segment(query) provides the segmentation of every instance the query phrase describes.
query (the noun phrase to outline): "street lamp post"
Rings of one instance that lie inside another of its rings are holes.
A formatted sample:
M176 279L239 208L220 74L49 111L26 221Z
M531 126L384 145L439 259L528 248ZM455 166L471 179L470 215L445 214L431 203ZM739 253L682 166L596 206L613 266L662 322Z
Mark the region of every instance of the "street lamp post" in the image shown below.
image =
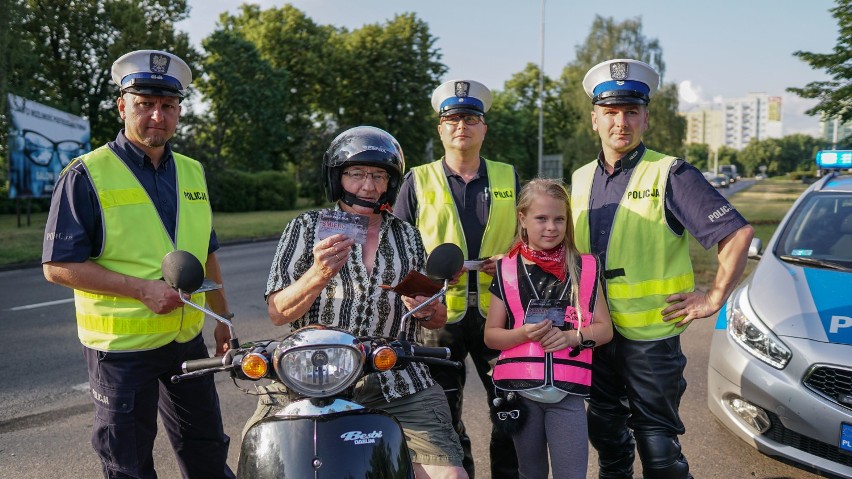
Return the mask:
M543 72L544 68L544 54L545 38L544 34L545 30L545 0L542 0L541 9L541 29L540 27L541 36L540 40L541 44L541 53L539 77L539 97L538 101L539 111L538 159L538 175L543 176L544 165L543 164L543 110L544 106L543 101L544 76Z

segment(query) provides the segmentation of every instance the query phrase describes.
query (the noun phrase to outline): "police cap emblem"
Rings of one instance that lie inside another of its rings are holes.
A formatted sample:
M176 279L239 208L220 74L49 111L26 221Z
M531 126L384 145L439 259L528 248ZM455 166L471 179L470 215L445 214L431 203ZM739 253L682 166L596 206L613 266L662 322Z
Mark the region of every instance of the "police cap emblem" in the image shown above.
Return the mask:
M455 95L458 97L467 97L469 93L470 87L470 82L462 82L460 81L455 83Z
M619 81L623 81L628 78L629 70L629 65L624 62L615 62L610 64L610 75L613 80Z
M168 72L170 60L170 56L154 53L150 54L150 71L156 73L164 74Z

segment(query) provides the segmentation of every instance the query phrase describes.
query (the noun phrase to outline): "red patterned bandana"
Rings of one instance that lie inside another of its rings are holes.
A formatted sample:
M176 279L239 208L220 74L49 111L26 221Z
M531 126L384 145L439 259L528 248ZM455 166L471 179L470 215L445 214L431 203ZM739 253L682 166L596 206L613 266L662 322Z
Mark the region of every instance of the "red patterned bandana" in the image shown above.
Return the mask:
M509 256L513 256L519 252L523 258L533 262L543 270L555 276L564 282L566 278L565 264L566 258L564 244L552 249L543 251L531 249L525 242L518 241L509 252Z

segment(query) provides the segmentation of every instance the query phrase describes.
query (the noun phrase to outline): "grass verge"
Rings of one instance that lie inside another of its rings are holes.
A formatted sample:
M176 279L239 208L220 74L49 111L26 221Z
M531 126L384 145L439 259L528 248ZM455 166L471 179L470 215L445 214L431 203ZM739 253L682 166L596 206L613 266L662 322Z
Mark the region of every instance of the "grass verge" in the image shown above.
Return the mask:
M757 183L747 190L733 196L732 203L756 229L756 235L766 243L792 203L807 186L799 182L769 179ZM26 226L26 217L21 218L23 225L18 228L16 215L0 215L0 267L12 267L16 265L29 265L38 263L41 257L42 241L47 213L34 213L31 217L31 224ZM291 219L308 208L285 211L265 211L242 213L214 213L214 226L220 241L224 243L272 238L277 238ZM703 288L712 283L717 268L716 249L704 250L693 240L690 246L697 284ZM754 265L750 262L747 272Z
M809 185L784 179L767 179L756 183L746 190L733 195L731 199L732 205L751 223L755 230L755 237L760 238L764 244L771 238L781 220L792 204ZM717 254L717 248L713 247L705 251L696 240L692 239L690 243L690 252L696 277L696 284L699 289L707 290L714 280L718 265ZM749 274L757 262L749 260L743 277Z

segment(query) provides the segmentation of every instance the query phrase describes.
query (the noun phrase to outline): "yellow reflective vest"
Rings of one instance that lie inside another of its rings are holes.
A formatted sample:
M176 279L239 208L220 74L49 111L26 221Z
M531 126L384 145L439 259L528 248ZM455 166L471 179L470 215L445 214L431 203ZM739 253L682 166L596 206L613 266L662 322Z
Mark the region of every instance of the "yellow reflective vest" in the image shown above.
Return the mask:
M130 276L151 280L161 279L161 259L176 248L188 251L205 264L207 259L212 220L203 168L198 162L182 155L173 154L176 169L178 204L175 246L166 230L150 197L128 167L106 145L76 159L82 162L98 196L102 216L103 248L101 255L90 259L106 269ZM142 302L132 298L75 290L75 303L79 338L86 347L104 351L133 351L155 349L173 341L187 342L200 333L204 318L203 313L189 307L179 308L167 314L158 315L149 310ZM204 295L200 294L192 297L193 302L204 305Z
M623 271L622 275L606 279L607 299L614 325L625 338L637 340L651 340L664 338L680 334L686 327L675 327L677 321L663 322L661 311L668 306L664 299L671 294L694 291L694 279L688 246L688 232L678 235L669 228L665 216L665 191L670 169L675 158L647 149L634 169L625 192L618 206L607 246L605 271ZM598 162L594 161L578 169L572 176L571 202L576 244L581 253L590 253L590 234L588 216L592 182Z
M428 164L412 168L418 205L417 226L421 234L427 254L440 244L448 242L456 244L468 255L467 246L458 211L451 192L441 159ZM482 240L479 255L485 257L508 252L514 238L516 221L516 197L514 168L508 164L482 159L485 163L489 182L490 204L488 220ZM464 274L446 295L448 315L447 323L456 323L464 317L468 306L468 275ZM492 276L479 272L477 276L478 309L483 316L487 315L490 299L489 289L492 280Z

